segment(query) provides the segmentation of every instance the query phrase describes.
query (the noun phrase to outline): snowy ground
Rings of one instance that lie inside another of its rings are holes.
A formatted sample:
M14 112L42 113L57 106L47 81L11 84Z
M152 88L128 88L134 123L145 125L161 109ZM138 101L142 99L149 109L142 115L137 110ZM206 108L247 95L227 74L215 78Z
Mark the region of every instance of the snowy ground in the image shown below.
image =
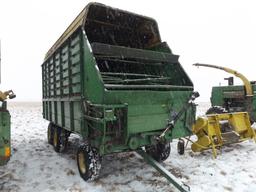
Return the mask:
M134 153L127 153L111 155L104 158L102 165L102 170L98 181L87 183L83 181L80 177L77 169L75 155L76 147L79 142L78 138L73 136L70 140L69 145L69 150L63 154L58 154L54 152L52 146L48 145L46 139L46 130L48 122L42 119L41 103L18 103L11 104L9 108L12 116L12 156L7 166L0 167L0 192L7 192L61 191L74 192L128 192L140 192L144 191L149 192L163 191L167 192L178 191L163 178L163 177L143 161L141 157ZM256 192L256 148L256 144L249 141L223 148L217 159L212 159L211 152L207 151L200 154L194 154L188 146L184 156L177 155L176 145L177 141L172 142L172 150L169 159L163 163L167 169L191 187L191 192L220 192L224 191L231 192ZM204 103L200 103L198 114L203 114L210 104Z

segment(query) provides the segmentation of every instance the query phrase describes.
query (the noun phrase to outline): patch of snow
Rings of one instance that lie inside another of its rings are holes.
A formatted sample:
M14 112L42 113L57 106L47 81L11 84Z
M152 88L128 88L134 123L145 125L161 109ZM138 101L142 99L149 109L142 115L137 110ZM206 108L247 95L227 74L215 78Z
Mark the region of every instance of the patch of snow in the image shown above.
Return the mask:
M99 180L92 182L84 182L80 177L76 163L76 148L81 140L76 136L71 136L69 143L68 151L62 154L55 153L52 146L47 143L47 130L48 122L42 118L42 109L40 103L16 103L9 106L12 117L12 155L11 159L7 165L0 168L0 176L3 175L0 179L0 191L7 192L32 192L37 191L48 192L55 191L78 192L84 191L97 192L121 192L134 191L138 192L177 191L171 184L150 166L146 164L140 156L132 152L109 155L103 158L102 167ZM183 156L178 155L176 147L177 145L177 139L170 144L172 148L170 157L163 164L170 172L190 186L192 192L218 191L247 192L256 192L256 165L255 161L256 157L256 144L250 141L223 147L219 153L217 159L213 159L210 150L199 153L193 153L190 148L190 143ZM199 103L197 115L202 115L209 107L209 103Z

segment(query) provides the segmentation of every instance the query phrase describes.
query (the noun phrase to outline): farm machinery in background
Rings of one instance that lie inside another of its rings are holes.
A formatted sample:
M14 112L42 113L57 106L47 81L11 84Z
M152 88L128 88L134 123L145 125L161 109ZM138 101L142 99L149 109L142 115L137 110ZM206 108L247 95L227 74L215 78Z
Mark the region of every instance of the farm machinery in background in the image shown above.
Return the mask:
M256 116L256 98L255 94L256 88L255 82L250 82L245 76L238 72L234 70L224 67L213 65L196 63L195 66L200 66L214 68L218 69L223 70L234 75L239 78L243 81L244 85L236 86L233 85L233 77L225 78L229 82L227 86L220 86L212 88L211 102L212 107L207 111L205 117L199 117L193 127L193 133L199 138L196 142L192 144L192 150L198 152L207 149L212 148L214 157L216 157L217 153L216 149L226 144L237 143L245 140L252 139L256 140L255 130L252 128L251 123L255 122Z
M0 165L4 165L9 161L11 154L11 142L10 135L11 123L10 119L11 117L9 112L7 109L7 104L6 100L8 99L12 99L16 97L12 90L8 90L10 91L1 92L0 90Z
M234 85L234 82L233 77L225 78L225 80L228 80L228 86L216 86L212 88L211 99L211 103L212 107L207 111L207 114L218 113L222 113L226 112L230 113L235 112L243 112L245 111L249 113L251 122L256 122L256 81L250 81L242 74L230 68L213 65L197 63L193 65L197 66L208 67L217 69L222 70L235 76L241 79L244 84L245 85Z
M9 161L11 154L11 145L10 134L11 124L10 119L11 117L9 112L7 109L7 104L6 100L15 98L16 96L12 90L11 90L3 92L1 90L0 93L0 166L4 165ZM0 70L1 68L1 40L0 42ZM1 76L0 77L0 83L1 81ZM1 70L0 73L1 74Z

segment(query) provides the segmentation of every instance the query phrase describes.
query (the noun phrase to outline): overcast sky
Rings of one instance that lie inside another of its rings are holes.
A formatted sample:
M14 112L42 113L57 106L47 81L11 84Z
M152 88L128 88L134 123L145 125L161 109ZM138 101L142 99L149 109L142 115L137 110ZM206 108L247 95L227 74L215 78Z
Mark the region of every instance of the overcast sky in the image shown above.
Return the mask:
M135 1L131 0L127 1L115 0L101 0L100 2L115 7L155 18L159 26L162 41L167 41L174 54L180 55L180 62L187 72L195 85L195 89L201 93L201 97L198 101L208 101L210 97L211 87L220 84L226 84L222 79L230 75L218 70L192 67L192 63L199 62L220 65L235 69L242 73L251 80L256 80L256 1L242 0L174 0L160 0L156 1L140 0ZM41 85L41 65L46 52L89 1L81 0L8 0L9 1L0 0L0 38L2 42L2 77L1 90L13 89L17 95L16 101L40 101L42 96ZM241 83L236 78L235 83Z

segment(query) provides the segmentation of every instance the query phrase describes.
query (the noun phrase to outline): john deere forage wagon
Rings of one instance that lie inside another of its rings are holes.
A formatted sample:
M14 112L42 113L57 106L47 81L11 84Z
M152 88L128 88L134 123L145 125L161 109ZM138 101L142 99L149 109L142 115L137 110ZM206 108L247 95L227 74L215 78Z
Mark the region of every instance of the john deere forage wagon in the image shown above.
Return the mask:
M84 142L77 151L77 159L78 167L81 177L85 180L96 178L99 172L101 156L112 153L139 150L145 146L145 151L157 161L166 160L170 153L170 141L174 138L178 138L191 135L191 129L195 116L195 109L194 104L183 106L196 96L193 93L193 84L178 61L178 56L174 55L166 43L161 41L157 24L154 19L92 2L81 12L47 53L42 65L43 99L43 117L50 121L48 129L48 142L53 145L56 152L62 151L66 146L68 138L71 133L78 134L82 137Z

